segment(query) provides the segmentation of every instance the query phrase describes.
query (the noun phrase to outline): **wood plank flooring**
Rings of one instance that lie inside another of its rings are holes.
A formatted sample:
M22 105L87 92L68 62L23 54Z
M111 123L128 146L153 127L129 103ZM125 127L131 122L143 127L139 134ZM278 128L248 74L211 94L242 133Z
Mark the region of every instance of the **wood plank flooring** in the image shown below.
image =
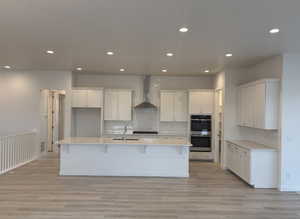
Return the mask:
M229 172L222 170L212 163L190 162L191 177L187 179L163 178L97 177L64 177L58 176L58 161L57 156L51 155L10 172L0 177L0 219L52 219L56 218L69 219L135 218L140 219L148 218L163 219L175 218L192 219L283 219L293 219L300 218L300 195L293 193L284 193L274 190L264 189L256 190L251 188Z

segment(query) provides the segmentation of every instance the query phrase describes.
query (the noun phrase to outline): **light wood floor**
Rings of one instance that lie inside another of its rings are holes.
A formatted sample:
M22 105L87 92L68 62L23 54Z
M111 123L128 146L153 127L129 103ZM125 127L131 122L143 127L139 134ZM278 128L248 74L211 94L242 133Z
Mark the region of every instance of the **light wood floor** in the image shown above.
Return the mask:
M4 175L0 176L0 219L45 219L64 218L72 219L131 218L142 219L146 218L165 219L171 218L224 219L293 219L300 218L300 195L293 193L281 193L275 190L256 190L249 187L230 173L222 170L212 163L190 162L191 174L190 179L162 178L98 177L58 177L58 161L56 156L48 156L48 157L31 163Z

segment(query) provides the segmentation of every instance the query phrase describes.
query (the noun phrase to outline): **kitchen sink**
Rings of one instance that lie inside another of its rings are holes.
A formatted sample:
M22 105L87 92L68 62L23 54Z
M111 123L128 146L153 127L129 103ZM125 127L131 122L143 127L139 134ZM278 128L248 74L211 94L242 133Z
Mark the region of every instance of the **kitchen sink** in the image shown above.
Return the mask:
M138 138L127 138L124 140L131 141L138 141L140 139Z
M121 141L119 140L133 141L137 141L140 139L138 138L126 138L121 137L117 138L113 138L112 140Z

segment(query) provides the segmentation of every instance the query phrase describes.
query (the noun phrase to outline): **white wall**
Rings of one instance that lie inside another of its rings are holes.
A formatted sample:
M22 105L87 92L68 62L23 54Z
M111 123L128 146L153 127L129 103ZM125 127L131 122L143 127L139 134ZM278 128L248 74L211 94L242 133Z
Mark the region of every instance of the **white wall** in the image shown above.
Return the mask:
M72 76L71 72L59 71L0 71L0 102L1 106L0 121L0 135L4 135L34 130L40 131L40 89L44 88L55 89L61 89L66 90L67 94L66 100L65 125L65 133L68 137L70 133L70 111L68 106L70 103L69 93L71 88L71 84Z
M300 83L300 54L285 54L283 57L283 65L282 88L282 104L281 125L282 125L281 138L281 190L286 191L300 191L300 164L299 160L300 156L300 137L299 133L300 115L299 117L300 107L299 85Z
M229 69L231 70L226 70L225 75L225 82L224 103L224 136L225 140L230 139L238 139L240 136L239 131L240 131L238 126L237 125L237 91L238 79L240 74L243 73L243 69Z
M226 69L225 78L225 99L224 118L225 132L224 134L226 139L239 139L250 140L255 141L259 143L268 145L272 147L279 148L280 144L280 140L279 131L273 131L256 129L252 128L242 127L237 126L237 87L238 85L265 78L281 78L282 72L282 56L277 56L271 58L252 66L246 68L234 69Z

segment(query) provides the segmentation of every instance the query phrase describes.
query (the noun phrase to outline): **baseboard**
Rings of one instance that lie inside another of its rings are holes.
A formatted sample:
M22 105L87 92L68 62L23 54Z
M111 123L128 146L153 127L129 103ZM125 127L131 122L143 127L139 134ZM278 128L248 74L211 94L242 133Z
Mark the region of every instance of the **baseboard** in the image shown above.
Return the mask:
M206 160L210 161L214 159L213 153L211 152L190 152L189 157L190 160Z
M279 191L286 192L300 192L300 186L292 186L282 185L279 187Z

